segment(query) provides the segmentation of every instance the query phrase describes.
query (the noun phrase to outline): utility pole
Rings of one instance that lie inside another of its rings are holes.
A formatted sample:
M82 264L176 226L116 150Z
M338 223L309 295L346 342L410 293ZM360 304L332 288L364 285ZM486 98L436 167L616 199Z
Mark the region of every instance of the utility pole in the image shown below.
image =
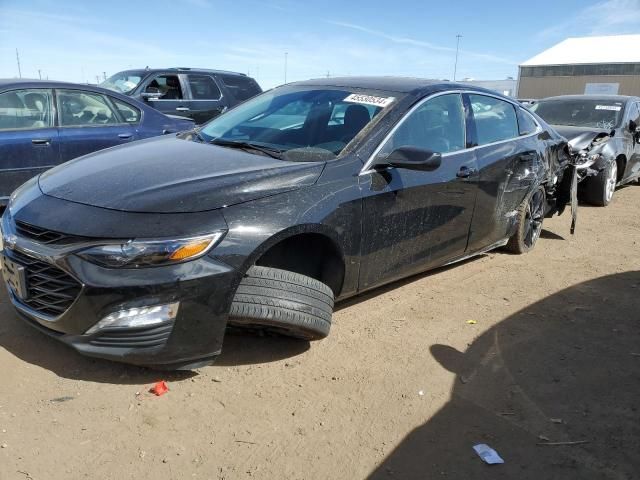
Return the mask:
M16 54L17 64L19 76L19 78L22 78L21 72L21 68L19 54L17 47L16 49Z
M457 40L456 49L456 53L454 71L453 79L454 83L456 81L457 69L459 52L459 48L460 40L462 36L463 35L459 34L457 35L456 36Z
M287 82L287 77L288 59L288 52L285 52L284 57L284 84L288 83Z
M96 75L96 84L99 84L100 83L100 79L99 75Z
M107 79L107 77L106 72L103 72L103 78L105 82Z
M38 69L38 71L39 79L42 80L41 71L41 69Z

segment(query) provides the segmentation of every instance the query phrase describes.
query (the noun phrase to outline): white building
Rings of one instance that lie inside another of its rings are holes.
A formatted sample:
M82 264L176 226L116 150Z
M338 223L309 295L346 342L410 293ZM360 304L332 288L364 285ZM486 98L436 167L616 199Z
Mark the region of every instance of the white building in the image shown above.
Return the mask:
M556 95L571 94L605 94L640 95L640 34L628 35L569 38L525 62L519 66L518 87L518 97L537 99Z

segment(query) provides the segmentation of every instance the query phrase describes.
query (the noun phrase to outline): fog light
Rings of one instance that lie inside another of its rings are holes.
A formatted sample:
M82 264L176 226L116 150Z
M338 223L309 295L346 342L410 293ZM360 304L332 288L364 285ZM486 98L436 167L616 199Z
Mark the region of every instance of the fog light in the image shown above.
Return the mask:
M132 308L115 312L110 314L102 319L88 330L84 333L87 335L93 334L100 330L107 328L133 328L146 327L163 324L172 321L176 318L179 306L179 302L169 304L153 306Z

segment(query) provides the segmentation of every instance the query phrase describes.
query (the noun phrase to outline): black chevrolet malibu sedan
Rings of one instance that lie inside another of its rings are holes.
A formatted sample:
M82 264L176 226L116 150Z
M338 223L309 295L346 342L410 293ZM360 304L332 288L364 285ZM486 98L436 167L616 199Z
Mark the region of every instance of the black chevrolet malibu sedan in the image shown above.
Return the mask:
M221 350L226 324L274 331L309 340L328 335L334 302L407 276L504 246L513 252L522 254L535 246L545 216L561 213L568 200L570 176L565 173L569 162L565 140L538 117L522 108L517 102L485 90L455 84L396 78L334 78L290 84L268 91L193 131L88 154L31 180L14 193L2 219L2 269L12 304L25 321L87 355L160 368L195 368L212 362Z

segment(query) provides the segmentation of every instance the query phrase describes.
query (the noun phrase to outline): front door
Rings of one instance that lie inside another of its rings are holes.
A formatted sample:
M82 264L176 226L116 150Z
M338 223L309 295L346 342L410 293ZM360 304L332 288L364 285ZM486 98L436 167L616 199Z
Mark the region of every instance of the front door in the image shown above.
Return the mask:
M163 74L157 75L150 80L145 87L145 91L154 91L159 90L161 96L158 98L150 98L147 100L149 105L163 113L169 115L177 115L191 118L191 103L188 97L185 76L181 74L172 73L170 74Z
M430 172L397 168L373 169L361 174L360 179L363 192L363 253L360 274L359 289L364 290L439 265L460 257L465 253L477 191L475 154L472 150L466 150L465 111L460 94L446 94L427 99L412 110L402 121L374 158L383 158L400 146L413 146L440 153L443 157L439 168Z
M630 144L632 145L626 170L624 180L640 176L640 131L637 129L640 129L640 103L635 102L630 105L630 118L623 127L628 130L627 134L632 138ZM633 132L631 127L635 127ZM618 175L622 175L621 171Z
M187 74L190 95L189 110L189 116L198 124L202 124L219 115L224 111L224 104L222 100L222 94L220 89L212 76L200 74Z
M130 142L136 139L137 135L136 128L125 120L105 95L87 91L67 89L57 89L56 94L56 101L58 113L59 136L60 142L60 157L63 162L95 151Z
M6 203L10 194L24 182L59 163L59 147L58 132L54 125L52 91L48 89L24 89L5 92L0 94L0 205Z

